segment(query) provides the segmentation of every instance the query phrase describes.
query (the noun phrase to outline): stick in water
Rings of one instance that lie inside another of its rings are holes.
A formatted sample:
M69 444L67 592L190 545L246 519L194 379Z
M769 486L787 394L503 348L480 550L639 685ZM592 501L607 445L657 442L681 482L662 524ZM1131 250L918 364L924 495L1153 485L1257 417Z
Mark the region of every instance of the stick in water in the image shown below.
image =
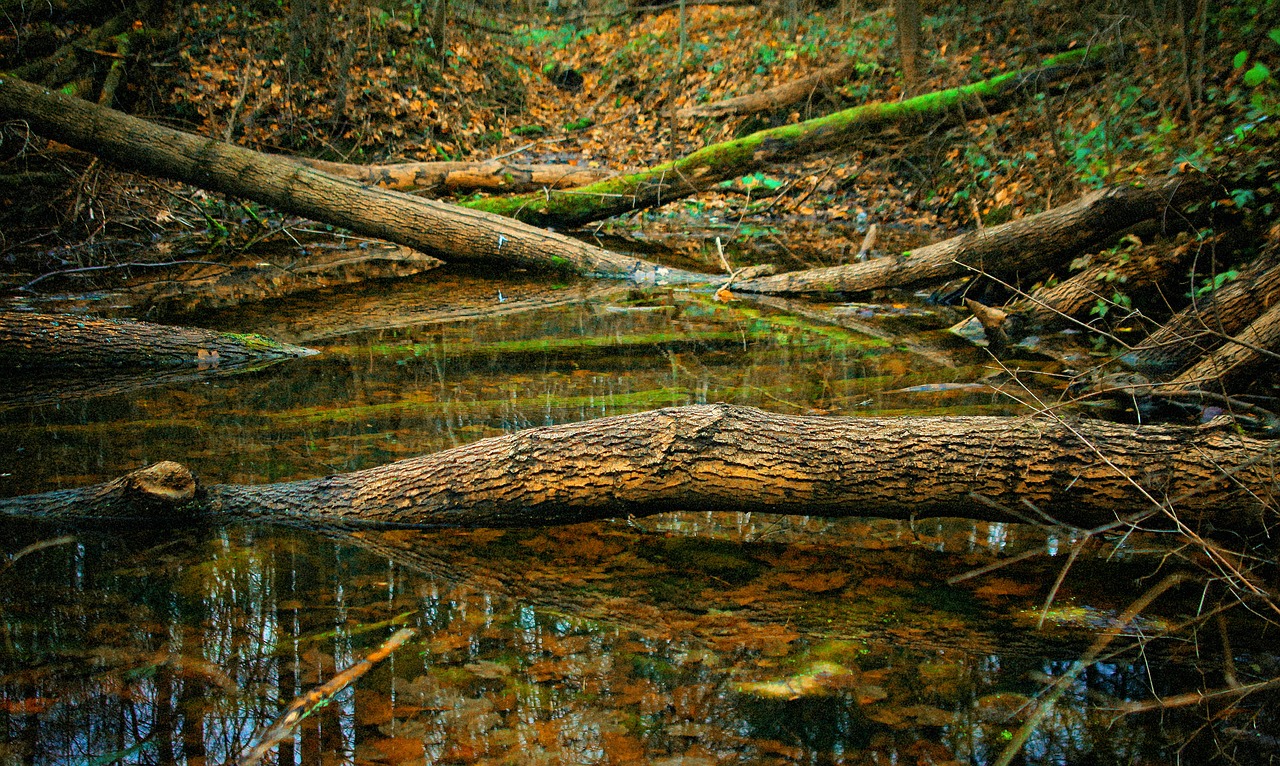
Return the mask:
M417 630L413 628L402 628L396 632L376 650L362 660L336 675L332 679L295 699L269 727L257 734L236 760L236 766L252 766L260 762L273 747L292 735L293 731L302 720L315 710L328 702L339 692L360 678L416 634Z

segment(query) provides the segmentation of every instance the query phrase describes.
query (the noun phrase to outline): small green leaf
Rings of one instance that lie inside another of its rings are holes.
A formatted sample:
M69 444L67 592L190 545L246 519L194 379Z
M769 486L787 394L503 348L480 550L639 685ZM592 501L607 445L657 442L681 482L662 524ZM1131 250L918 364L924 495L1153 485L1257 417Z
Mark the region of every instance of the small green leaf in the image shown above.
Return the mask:
M1248 56L1248 51L1243 51L1238 52L1233 59L1233 68L1240 68L1247 62Z
M1268 37L1274 42L1278 45L1280 45L1280 28L1272 28L1268 33Z
M1270 78L1270 69L1260 62L1254 64L1254 66L1245 73L1243 79L1244 83L1250 87L1256 87Z

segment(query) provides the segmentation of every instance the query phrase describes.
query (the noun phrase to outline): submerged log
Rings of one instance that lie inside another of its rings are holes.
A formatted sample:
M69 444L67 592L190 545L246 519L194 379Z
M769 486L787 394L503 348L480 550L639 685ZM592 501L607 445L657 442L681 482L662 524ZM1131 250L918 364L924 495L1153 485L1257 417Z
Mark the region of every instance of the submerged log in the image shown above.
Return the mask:
M908 287L929 281L941 281L976 272L1007 279L1055 265L1065 258L1107 244L1122 233L1147 219L1166 217L1204 196L1207 185L1203 179L1175 176L1149 178L1142 181L1098 189L1062 206L993 227L975 231L890 258L787 273L737 284L736 291L775 294L809 294L854 293L889 287Z
M674 408L533 429L371 469L310 480L257 486L200 484L178 463L160 463L103 485L0 500L0 513L46 518L185 523L207 519L255 519L318 525L333 523L509 527L548 525L688 509L899 518L952 516L1021 522L1038 514L1057 523L1087 528L1151 512L1150 526L1168 527L1175 512L1180 523L1200 530L1254 530L1274 520L1269 501L1276 489L1271 443L1241 435L1232 427L1131 426L1089 421L1069 423L1053 418L922 418L866 419L779 415L745 407L720 404Z
M0 74L0 118L26 120L34 131L130 169L261 202L275 208L400 244L452 262L474 262L569 271L649 283L700 282L707 278L616 253L499 216L389 190L373 188L305 166L289 158L268 155L231 144L168 128Z
M38 369L113 370L123 368L167 368L187 366L207 368L255 361L314 355L316 351L275 341L261 335L227 333L122 320L101 319L71 315L58 315L7 311L0 313L0 367L10 372Z
M315 249L304 260L292 261L277 258L270 262L258 258L241 259L226 266L219 264L198 264L169 279L134 286L123 291L123 297L135 306L158 309L163 312L187 313L262 301L337 286L354 284L372 280L410 277L442 266L440 260L404 247L379 242L366 247L343 249Z

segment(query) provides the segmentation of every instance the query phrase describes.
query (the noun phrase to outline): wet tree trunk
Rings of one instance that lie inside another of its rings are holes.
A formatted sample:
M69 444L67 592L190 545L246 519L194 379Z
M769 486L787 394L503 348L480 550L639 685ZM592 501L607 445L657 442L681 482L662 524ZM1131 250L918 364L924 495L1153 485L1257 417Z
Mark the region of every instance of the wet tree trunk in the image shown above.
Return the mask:
M258 486L218 485L203 487L178 463L161 463L97 487L0 500L0 514L180 524L206 517L259 519L308 524L366 522L386 524L508 527L557 524L685 509L774 512L811 515L910 518L945 515L1010 521L1049 520L1081 527L1145 519L1147 526L1169 527L1176 512L1180 523L1202 530L1253 530L1272 520L1266 504L1277 483L1268 460L1273 444L1241 435L1233 427L1138 427L1088 421L1073 424L1050 418L920 418L868 419L782 416L750 408L722 404L676 408L528 430L368 470L305 481Z
M315 351L274 341L261 335L236 334L129 321L97 319L87 317L16 312L0 312L0 370L23 371L40 369L113 370L124 368L168 368L186 366L214 367L223 364L241 364L246 362L313 355Z
M474 262L562 270L647 282L703 281L707 277L662 267L498 216L388 190L367 188L355 181L330 175L285 158L263 154L227 143L173 130L0 74L0 118L24 119L34 131L130 169L257 201L285 211L413 248L450 262Z
M1151 178L1139 183L1108 187L1094 191L1067 204L1004 224L971 232L894 257L789 273L738 283L733 289L738 292L821 295L840 292L859 292L890 287L907 287L979 272L1010 280L1057 264L1065 258L1109 243L1123 232L1148 219L1180 220L1179 212L1187 203L1201 200L1207 191L1203 179L1178 176Z
M1258 372L1260 367L1266 364L1275 365L1280 356L1280 303L1274 303L1241 331L1223 340L1222 345L1175 378L1172 383L1175 387L1198 388L1208 391L1218 389L1230 390L1245 387L1250 376Z
M571 227L684 198L724 180L753 171L769 163L829 150L856 138L876 134L890 128L905 131L937 128L940 123L957 122L1009 108L1020 99L1101 64L1104 58L1096 48L1091 54L1079 49L1050 59L1041 66L1005 73L989 80L901 101L871 103L793 125L782 126L703 148L681 158L641 172L620 176L562 193L523 195L484 199L466 203L468 207L509 216L541 226Z

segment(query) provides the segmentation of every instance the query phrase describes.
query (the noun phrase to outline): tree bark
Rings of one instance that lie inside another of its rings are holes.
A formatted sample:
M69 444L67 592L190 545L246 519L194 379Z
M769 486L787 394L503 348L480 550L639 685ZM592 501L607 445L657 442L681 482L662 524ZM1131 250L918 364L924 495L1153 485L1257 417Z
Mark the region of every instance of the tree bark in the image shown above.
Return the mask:
M1041 514L1065 524L1089 528L1143 511L1157 514L1149 525L1168 527L1171 513L1196 530L1254 530L1275 520L1269 503L1277 484L1269 459L1274 444L1241 435L1232 427L1127 426L1094 421L1070 423L1051 418L919 418L869 419L784 416L744 407L721 404L675 408L528 430L381 467L312 480L257 486L200 484L178 463L161 463L100 486L0 500L0 513L51 518L187 523L206 518L247 518L316 525L331 523L508 527L547 525L687 509L902 518L954 516L1013 522Z
M1065 205L1001 225L974 231L897 256L838 266L793 272L736 284L735 291L776 294L808 294L853 293L889 287L906 287L929 281L940 281L976 272L1007 279L1052 266L1065 257L1107 244L1121 233L1150 218L1179 220L1181 209L1190 202L1201 200L1207 187L1203 179L1179 176L1149 178L1136 183L1107 187L1089 193Z
M1145 372L1170 374L1182 369L1221 346L1225 339L1242 331L1269 307L1280 301L1280 225L1272 227L1261 253L1240 272L1236 279L1198 299L1144 339L1142 345L1123 360L1127 365Z
M101 157L123 167L254 200L285 211L400 244L452 262L473 262L572 271L606 277L661 283L705 281L706 277L627 257L560 235L486 213L392 191L366 188L356 182L311 169L289 159L166 128L0 74L0 118L25 119L36 132Z
M1242 388L1263 364L1275 365L1280 357L1280 303L1275 303L1241 331L1227 339L1222 345L1175 378L1171 383L1176 387L1207 389L1219 388L1230 390Z
M417 191L435 196L482 191L501 194L533 192L545 189L569 189L604 180L616 174L608 170L559 164L524 164L490 160L470 162L417 162L367 166L300 158L303 164L333 175L351 179L367 185L402 191Z
M777 110L809 99L817 92L835 87L850 77L856 71L857 61L851 57L808 75L765 90L707 104L699 104L679 111L681 117L710 117L715 118L731 115L746 115Z
M1007 109L1023 97L1102 64L1104 57L1097 48L1089 52L1082 49L1053 57L1040 66L1006 73L985 81L896 102L871 103L793 125L782 126L700 149L679 159L640 172L614 178L565 192L490 198L465 203L468 207L505 215L542 226L571 227L683 198L730 178L748 173L766 164L835 148L854 139L894 128L905 132L936 129L940 123L954 122Z
M163 368L187 366L214 367L224 364L240 364L253 361L314 355L315 351L274 341L261 335L234 334L121 320L108 320L77 316L13 312L0 312L0 367L8 371L47 369L107 370L125 368Z
M916 92L921 81L919 66L921 14L919 0L895 0L895 23L897 35L897 44L904 78L903 93L908 96Z

